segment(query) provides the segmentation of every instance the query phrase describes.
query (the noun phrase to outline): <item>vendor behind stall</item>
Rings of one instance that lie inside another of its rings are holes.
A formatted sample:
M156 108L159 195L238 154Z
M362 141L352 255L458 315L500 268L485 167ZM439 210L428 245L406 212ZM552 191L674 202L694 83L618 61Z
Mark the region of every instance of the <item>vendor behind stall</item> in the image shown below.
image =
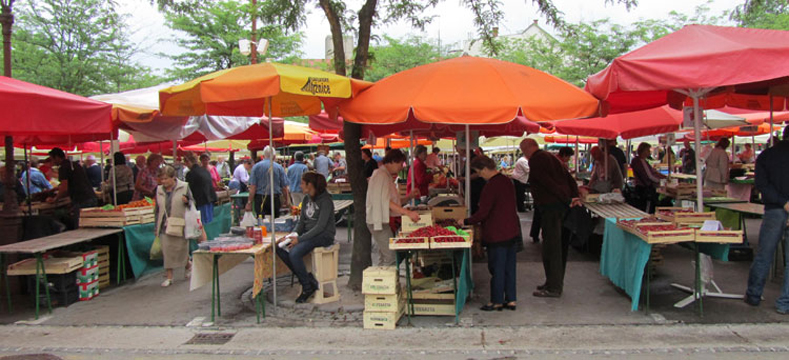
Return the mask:
M617 190L621 191L623 186L623 178L620 167L616 159L612 154L608 154L607 172L603 170L606 168L605 154L598 146L594 146L590 151L594 161L592 173L589 184L589 188L594 193L608 193Z
M71 210L72 221L69 225L70 229L77 229L79 225L80 210L84 208L97 206L98 200L83 168L79 165L66 159L65 153L62 149L55 147L48 153L54 165L59 166L58 172L58 176L60 183L56 196L47 198L47 202L52 203L67 196L71 199L72 212Z
M29 195L52 189L52 186L41 171L38 168L39 163L37 158L33 157L30 161L30 166L22 175L20 180L26 191ZM30 179L28 180L28 175Z
M645 142L641 142L637 149L637 155L631 162L631 166L635 180L635 192L636 198L632 205L648 213L654 213L654 208L658 200L657 193L657 188L660 184L660 180L666 177L653 168L647 161L651 152L651 145Z
M417 190L420 196L429 196L429 185L432 180L432 176L427 171L427 167L425 163L427 156L427 148L423 145L417 145L414 150L415 159L409 171L407 179L407 194L412 194L413 191Z
M288 236L290 240L288 247L289 251L279 247L275 248L277 255L297 277L302 287L302 292L295 302L300 303L306 302L318 289L318 283L313 274L307 272L304 262L303 257L318 247L325 247L333 244L336 232L334 220L334 206L331 196L326 190L326 178L316 172L306 172L301 176L300 187L305 194L301 203L302 212L295 229L295 233Z

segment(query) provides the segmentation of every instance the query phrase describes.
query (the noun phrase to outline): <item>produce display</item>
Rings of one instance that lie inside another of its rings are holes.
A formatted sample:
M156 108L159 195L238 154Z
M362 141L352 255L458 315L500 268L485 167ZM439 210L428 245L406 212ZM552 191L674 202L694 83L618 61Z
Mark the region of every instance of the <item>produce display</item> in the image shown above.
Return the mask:
M410 233L409 236L414 237L432 237L437 236L456 235L456 233L442 226L438 225L432 225L428 226L422 227Z
M154 202L149 197L145 199L118 206L114 206L110 204L100 207L83 209L80 218L80 227L121 227L130 225L154 222Z
M618 223L622 226L633 228L643 225L646 225L656 223L667 223L666 221L653 217L645 217L645 218L630 220L620 220Z
M213 240L198 244L198 249L214 252L229 252L249 249L255 245L253 240L245 237L218 237Z
M702 223L706 220L716 220L715 213L713 212L696 212L691 208L669 207L657 207L655 211L658 218L676 223L682 225L689 224Z
M457 221L454 219L443 219L441 220L437 220L435 221L436 225L443 227L457 226Z
M668 216L674 216L675 213L692 213L695 211L691 208L684 208L682 209L664 209L657 212L661 215Z
M427 242L427 238L423 237L400 237L394 239L393 243L398 244L416 244L425 243Z
M690 241L695 241L695 230L692 228L681 226L674 223L659 221L661 220L649 217L636 220L620 220L617 225L621 228L639 237L648 243L672 243Z

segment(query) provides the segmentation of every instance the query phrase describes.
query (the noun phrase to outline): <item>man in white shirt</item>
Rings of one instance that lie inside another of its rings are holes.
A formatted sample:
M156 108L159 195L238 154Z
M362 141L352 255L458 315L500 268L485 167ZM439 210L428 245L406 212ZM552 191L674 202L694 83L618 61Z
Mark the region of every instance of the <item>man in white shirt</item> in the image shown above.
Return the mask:
M516 191L517 212L526 212L525 203L525 194L530 171L528 161L525 156L521 156L516 162L512 175Z
M217 161L216 169L221 179L230 178L231 176L230 169L230 165L226 162L223 156L218 156Z
M437 170L443 165L439 156L440 150L438 147L433 147L432 152L427 157L425 161L425 165L429 168L432 169Z

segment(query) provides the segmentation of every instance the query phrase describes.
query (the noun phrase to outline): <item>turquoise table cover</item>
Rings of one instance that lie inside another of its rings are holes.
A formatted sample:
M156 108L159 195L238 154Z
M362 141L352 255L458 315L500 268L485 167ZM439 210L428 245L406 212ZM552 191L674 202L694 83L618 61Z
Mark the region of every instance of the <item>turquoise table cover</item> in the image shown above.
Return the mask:
M616 218L606 218L600 265L600 273L608 278L618 287L623 289L631 298L631 311L637 311L640 299L645 269L651 253L652 245L647 243L638 237L619 228L616 224ZM715 259L727 261L729 248L728 244L705 244L700 244L699 250Z
M162 270L162 260L149 260L149 252L154 240L154 223L141 224L123 227L128 258L135 278L138 278L146 274ZM230 231L231 215L231 208L229 203L214 207L214 217L213 221L205 225L206 234L208 239L213 239L222 233L226 233ZM196 241L190 241L190 252L197 248Z

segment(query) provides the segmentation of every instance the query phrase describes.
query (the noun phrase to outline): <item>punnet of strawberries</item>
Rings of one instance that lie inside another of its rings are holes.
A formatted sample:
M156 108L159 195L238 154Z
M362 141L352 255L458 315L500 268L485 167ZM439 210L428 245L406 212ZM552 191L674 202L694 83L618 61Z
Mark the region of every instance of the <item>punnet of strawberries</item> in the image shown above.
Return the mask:
M437 225L432 225L423 227L422 227L410 233L409 236L414 237L432 237L439 236L456 235L456 233L441 226Z

